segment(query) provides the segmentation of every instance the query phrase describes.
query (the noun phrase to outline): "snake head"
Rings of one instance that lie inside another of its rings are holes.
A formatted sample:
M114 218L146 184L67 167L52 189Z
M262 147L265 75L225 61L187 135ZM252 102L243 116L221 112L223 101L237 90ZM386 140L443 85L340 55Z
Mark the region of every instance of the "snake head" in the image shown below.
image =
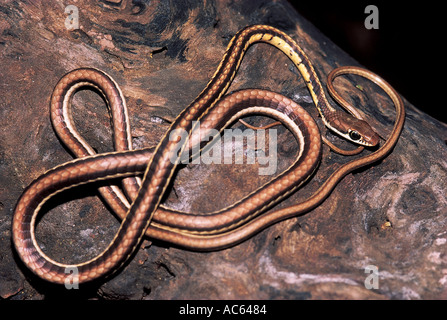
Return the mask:
M332 125L331 129L348 140L354 143L368 147L372 147L378 145L380 140L379 136L366 121L356 118L346 113L337 110L338 115L333 118Z

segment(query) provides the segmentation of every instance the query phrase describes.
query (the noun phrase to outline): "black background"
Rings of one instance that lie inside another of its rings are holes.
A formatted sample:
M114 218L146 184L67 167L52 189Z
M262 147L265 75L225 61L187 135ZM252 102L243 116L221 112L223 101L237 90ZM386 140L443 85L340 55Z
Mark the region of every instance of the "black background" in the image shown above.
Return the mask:
M296 1L290 0L290 2L300 14L304 16L324 34L364 66L380 75L392 85L411 103L421 110L442 121L447 123L447 107L443 93L447 91L445 78L446 74L447 51L445 44L447 37L446 33L447 11L443 2L411 1L406 2L386 1L334 1L330 2L312 1ZM375 5L379 12L379 30L369 30L365 28L364 21L369 14L365 12L365 7L370 4Z

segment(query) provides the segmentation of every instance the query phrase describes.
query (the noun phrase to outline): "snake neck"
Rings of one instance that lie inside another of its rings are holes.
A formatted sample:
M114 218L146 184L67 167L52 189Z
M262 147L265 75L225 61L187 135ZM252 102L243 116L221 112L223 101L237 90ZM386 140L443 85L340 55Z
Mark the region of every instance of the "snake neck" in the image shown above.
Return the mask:
M278 49L286 55L294 64L302 76L311 94L312 98L325 125L330 125L326 115L336 111L329 103L327 99L322 85L311 62L305 53L295 41L291 37L279 30L273 27L265 25L254 25L241 30L232 39L228 46L226 53L213 78L210 83L219 78L222 74L226 74L232 80L239 67L245 52L252 44L261 42L270 44Z
M215 76L221 74L220 67L225 71L225 65L233 66L229 74L232 80L239 66L245 52L250 45L254 43L261 42L268 43L283 52L294 64L302 76L325 126L335 133L350 141L360 145L369 146L375 146L379 141L378 136L370 126L364 121L351 116L332 107L328 101L322 85L312 64L306 54L301 48L291 37L279 30L273 27L262 25L254 25L246 28L242 30L234 37L230 43L226 54Z

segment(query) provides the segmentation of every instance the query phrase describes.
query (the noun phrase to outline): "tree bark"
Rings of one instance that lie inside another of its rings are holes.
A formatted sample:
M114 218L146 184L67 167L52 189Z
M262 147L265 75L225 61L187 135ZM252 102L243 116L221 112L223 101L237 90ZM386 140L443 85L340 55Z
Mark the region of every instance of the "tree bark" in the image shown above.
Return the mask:
M68 30L73 21L68 21L64 3L53 1L7 2L0 5L1 56L0 181L0 297L14 299L36 299L65 296L114 299L419 299L446 298L447 243L447 166L446 125L424 114L405 100L407 115L404 130L394 151L383 161L345 177L322 205L306 214L274 225L237 246L213 252L196 252L147 239L133 258L121 272L106 281L71 291L39 280L22 265L11 245L11 221L15 203L26 186L45 171L73 158L55 137L49 118L49 98L58 78L78 67L96 67L113 76L125 95L130 113L133 141L136 148L156 145L171 121L200 93L214 73L232 36L240 29L251 24L267 24L279 28L294 38L307 53L323 83L327 74L336 66L358 64L304 19L285 1L191 1L187 2L77 1L80 29ZM100 253L114 236L119 223L99 198L95 185L65 193L47 205L37 227L37 238L44 251L58 262L85 262ZM230 205L272 178L257 175L258 167L250 165L220 165L190 164L180 169L165 201L167 206L187 211L207 213ZM268 45L260 44L250 48L229 91L245 88L262 88L280 92L304 106L322 125L303 80L286 56ZM377 87L360 78L350 77L335 83L362 110L373 127L385 137L391 130L395 115L392 103ZM100 152L112 151L111 132L107 111L101 98L94 92L83 90L74 97L75 120L86 139ZM352 159L334 154L324 145L322 162L317 173L306 186L280 203L276 208L286 207L303 200L315 191L334 169ZM278 174L294 160L296 143L287 129L278 128ZM341 140L322 130L324 134L341 145ZM252 123L264 123L264 118L249 118Z

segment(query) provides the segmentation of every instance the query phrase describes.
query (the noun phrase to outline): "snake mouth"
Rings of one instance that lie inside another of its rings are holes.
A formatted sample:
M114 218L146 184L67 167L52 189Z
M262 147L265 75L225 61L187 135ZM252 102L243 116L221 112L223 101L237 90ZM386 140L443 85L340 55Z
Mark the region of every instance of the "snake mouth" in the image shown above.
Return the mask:
M355 117L349 114L340 111L336 111L328 115L328 120L326 126L332 131L336 133L345 139L355 144L367 147L374 147L378 145L380 141L380 137L369 124L369 123L361 119Z
M349 140L357 144L367 147L374 147L378 146L380 142L380 138L378 134L373 131L372 130L372 134L368 135L362 134L355 130L349 130L347 134L349 136Z
M347 131L341 131L337 129L330 125L329 129L332 132L346 140L351 142L360 146L369 147L375 147L379 145L380 139L379 135L371 129L370 132L360 132L356 130L352 129L348 129Z

